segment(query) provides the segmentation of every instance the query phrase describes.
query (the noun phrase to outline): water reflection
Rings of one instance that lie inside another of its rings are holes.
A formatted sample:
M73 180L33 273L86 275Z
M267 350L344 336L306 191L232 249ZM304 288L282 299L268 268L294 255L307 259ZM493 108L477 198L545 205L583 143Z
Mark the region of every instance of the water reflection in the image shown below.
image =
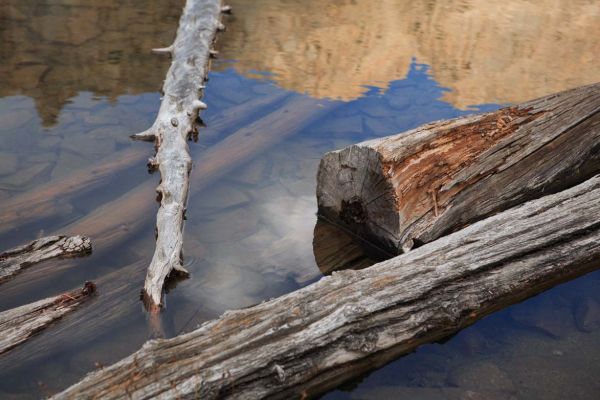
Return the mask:
M393 255L375 247L349 232L322 219L318 219L314 229L313 244L313 251L316 263L322 274L327 275L334 271L349 269L362 269L384 260L392 257Z
M473 0L431 1L393 0L349 0L326 3L314 0L262 0L256 1L230 0L236 14L220 44L225 57L238 60L235 68L251 76L253 70L273 71L275 80L283 87L315 96L352 100L364 93L364 84L385 88L389 81L407 76L412 56L431 66L435 80L451 90L443 97L458 108L487 103L520 102L568 88L600 80L600 70L597 56L600 52L600 43L593 38L600 37L600 4L594 0L562 0L489 2Z
M150 49L169 43L173 39L183 0L152 2L137 0L122 1L112 0L99 2L77 1L0 0L0 97L20 94L33 98L39 115L46 126L55 124L61 108L81 91L88 91L97 96L106 96L113 102L118 95L158 91L168 66L164 58L151 54Z

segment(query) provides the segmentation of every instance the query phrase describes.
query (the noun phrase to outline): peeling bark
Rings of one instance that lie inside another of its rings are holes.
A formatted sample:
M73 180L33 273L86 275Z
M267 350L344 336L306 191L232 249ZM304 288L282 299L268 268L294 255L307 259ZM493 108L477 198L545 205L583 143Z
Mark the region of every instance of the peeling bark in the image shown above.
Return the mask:
M0 312L0 354L4 353L30 338L34 334L45 328L53 322L73 310L90 297L95 291L95 285L91 282L86 282L82 288L78 289L9 310Z
M210 51L217 31L224 28L219 20L221 12L221 0L188 0L183 10L175 40L172 45L155 51L171 53L172 61L163 86L163 97L157 118L150 129L134 136L139 139L154 140L157 151L156 156L150 160L150 166L160 170L162 180L157 189L161 203L157 215L157 240L153 258L149 266L144 287L144 296L147 304L152 311L158 311L162 301L162 292L165 279L172 271L187 273L182 264L183 222L189 187L189 175L192 165L187 143L189 137L195 128L195 121L200 111L208 106L198 99L202 94L209 67Z
M92 249L91 242L89 238L81 236L50 236L35 240L25 245L8 250L0 254L0 284L9 279L20 272L25 268L37 263L53 258L61 256L81 256L90 253Z
M495 112L432 123L402 134L364 142L324 155L319 168L317 193L319 212L326 219L345 226L357 234L396 254L440 237L476 221L520 203L573 186L600 171L600 83L556 94L515 106L504 108Z
M221 318L203 324L193 332L172 339L149 341L136 353L111 366L93 373L53 398L158 399L224 398L239 399L311 397L335 386L347 379L379 366L423 344L441 339L491 313L600 266L600 174L573 188L537 199L490 217L410 252L359 271L348 270L335 273L303 289L249 308L226 312Z

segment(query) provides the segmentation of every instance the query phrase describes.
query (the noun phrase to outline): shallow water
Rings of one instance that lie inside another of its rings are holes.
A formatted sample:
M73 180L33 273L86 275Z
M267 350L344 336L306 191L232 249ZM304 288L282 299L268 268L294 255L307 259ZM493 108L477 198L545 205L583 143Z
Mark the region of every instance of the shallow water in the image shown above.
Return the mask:
M378 8L368 1L345 1L323 6L320 1L230 1L236 13L225 21L229 30L219 38L220 61L214 64L204 101L209 105L197 143L190 143L194 164L184 243L185 263L192 277L172 284L166 296L166 309L158 326L148 320L138 297L153 249L155 204L153 189L160 177L146 173L145 157L152 155L152 145L130 141L128 135L150 126L160 102L158 91L169 61L148 51L168 43L173 36L182 1L146 2L0 1L0 215L6 205L45 184L65 180L90 165L111 163L118 154L132 154L131 161L106 179L74 194L58 195L47 217L0 228L0 250L54 232L89 234L94 242L94 253L88 258L52 261L29 269L0 288L0 311L76 287L88 278L98 283L98 296L86 306L0 358L0 398L36 398L64 388L95 368L111 363L138 349L145 340L156 335L174 336L224 312L283 294L315 281L340 260L324 256L326 249L349 245L342 232L314 235L316 222L315 175L322 153L364 140L400 132L430 121L498 107L600 79L596 54L600 54L600 6L594 1L502 2L502 9L487 3L464 1L436 2L382 1ZM385 367L323 396L331 399L442 398L596 399L600 389L600 275L597 271L482 320L441 344L427 345ZM265 143L243 158L231 148L251 148L254 144L233 136L237 131L288 106L289 134L262 126ZM224 113L237 112L247 109L237 125L223 128ZM205 161L215 156L230 161L226 169L213 172ZM365 266L383 256L369 252L356 263ZM316 107L298 110L292 106L305 98Z

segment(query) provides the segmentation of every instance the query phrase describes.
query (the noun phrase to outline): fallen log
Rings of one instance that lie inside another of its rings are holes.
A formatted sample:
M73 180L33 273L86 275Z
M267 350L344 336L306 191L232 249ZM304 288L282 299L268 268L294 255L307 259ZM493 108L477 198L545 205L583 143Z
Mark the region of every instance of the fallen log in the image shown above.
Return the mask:
M600 266L600 174L573 188L537 199L490 217L410 252L359 271L348 270L338 272L298 291L249 308L227 312L219 319L205 323L193 332L170 339L149 341L139 351L111 366L90 374L81 381L53 397L59 399L86 397L113 399L126 397L135 399L166 398L267 398L311 397L335 386L347 379L379 366L426 343L439 340L491 313Z
M501 109L495 112L432 123L402 134L364 142L324 155L319 168L317 192L319 214L328 220L343 225L360 236L396 254L431 241L466 225L525 201L562 190L581 182L600 171L600 83L566 91L522 104Z
M25 268L37 263L56 257L78 256L82 256L90 253L92 249L90 238L79 236L51 236L37 239L27 244L6 251L0 254L0 284L4 282L20 272Z
M60 295L48 298L29 304L5 311L0 312L0 354L4 353L30 338L34 333L38 332L74 309L90 297L95 291L95 285L91 282L85 282L83 287Z
M201 109L207 108L205 104L199 100L203 93L204 83L208 73L211 48L218 30L225 29L219 19L221 11L221 0L187 0L181 16L175 42L170 46L156 51L171 53L172 62L163 85L164 96L156 120L150 129L134 136L138 138L154 140L157 151L156 155L150 162L150 166L160 169L161 181L157 189L161 203L157 215L157 237L154 255L149 266L144 286L144 297L149 308L154 311L158 310L162 301L162 291L165 279L174 270L181 273L188 274L182 264L183 222L189 187L189 175L192 165L187 142L195 127L195 122Z

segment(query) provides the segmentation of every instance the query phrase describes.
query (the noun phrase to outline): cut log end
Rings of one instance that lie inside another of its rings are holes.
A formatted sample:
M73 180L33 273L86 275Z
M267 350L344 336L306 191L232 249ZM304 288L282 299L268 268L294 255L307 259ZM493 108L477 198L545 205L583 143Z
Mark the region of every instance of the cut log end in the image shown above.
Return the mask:
M322 159L319 170L318 177L317 197L319 205L319 214L326 219L334 221L340 221L354 232L369 241L397 253L400 239L391 233L398 231L398 216L394 211L396 207L396 197L393 186L385 179L384 166L381 162L379 154L371 148L365 147L352 146L341 151L329 153Z

